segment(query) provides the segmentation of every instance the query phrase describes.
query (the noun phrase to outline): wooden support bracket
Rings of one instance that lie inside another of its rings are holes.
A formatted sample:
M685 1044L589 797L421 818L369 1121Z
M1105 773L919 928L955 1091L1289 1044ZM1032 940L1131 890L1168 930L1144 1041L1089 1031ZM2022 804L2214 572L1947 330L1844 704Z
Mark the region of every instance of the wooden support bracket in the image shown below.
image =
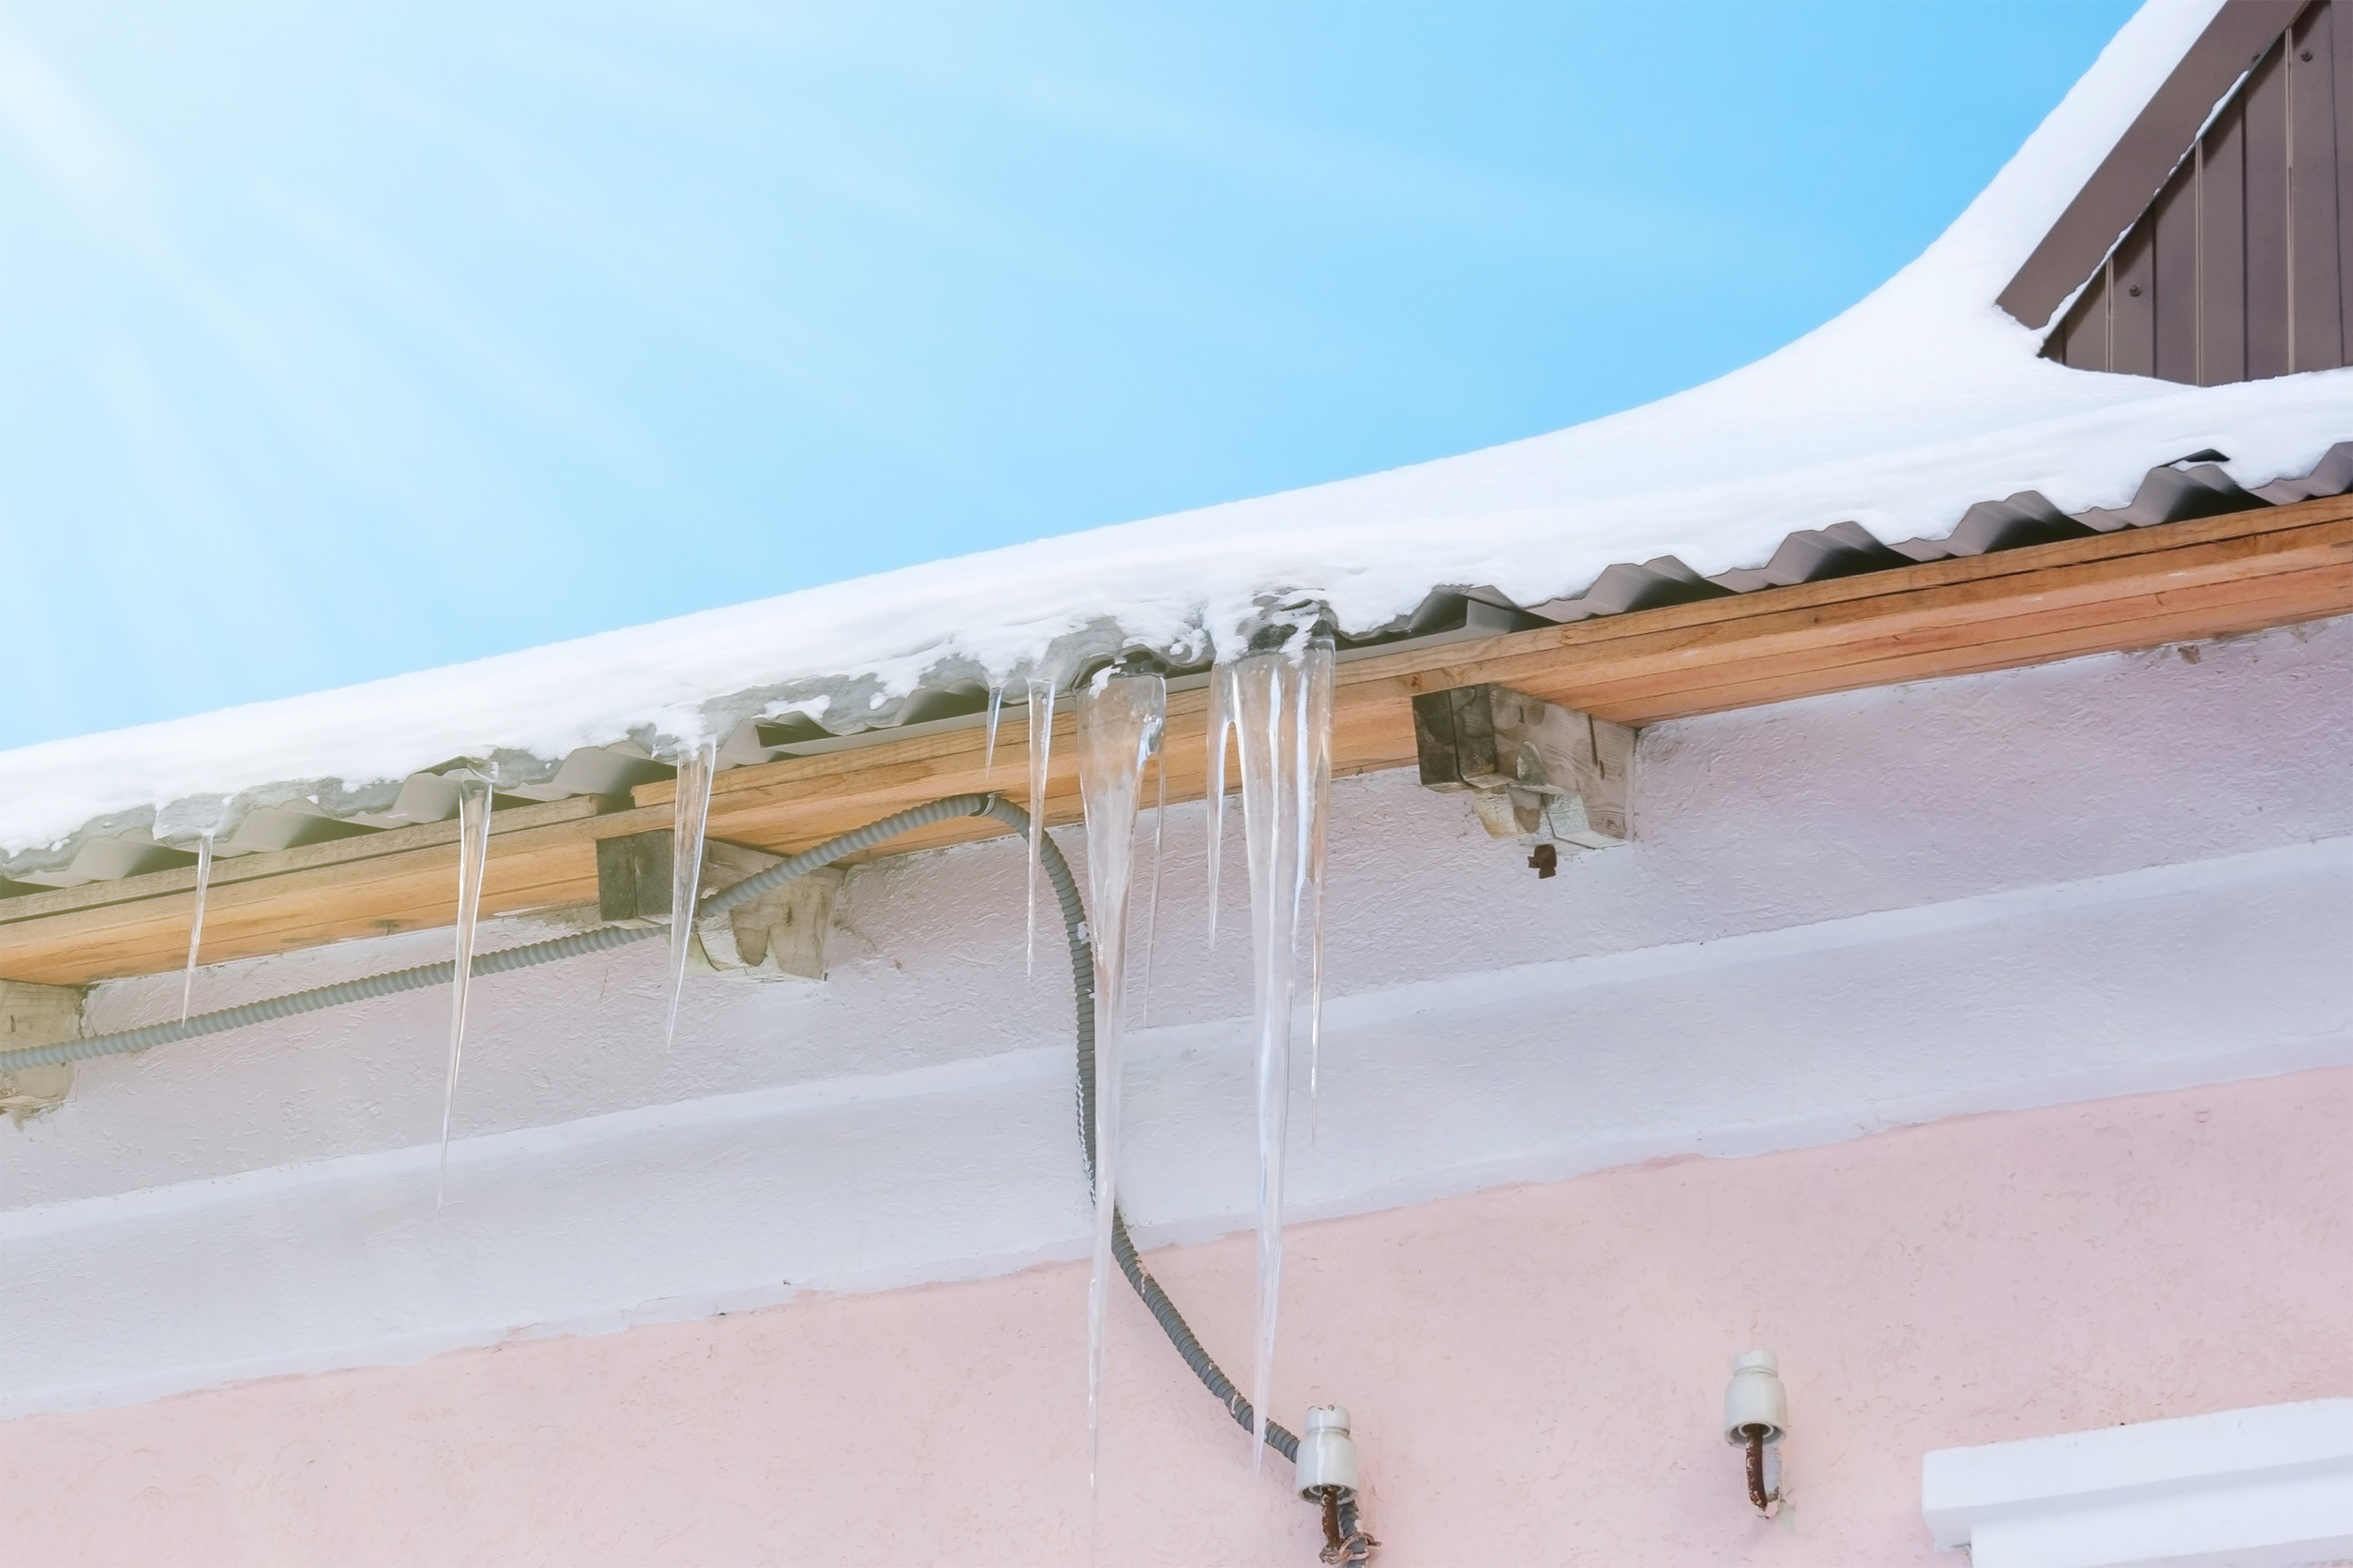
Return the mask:
M86 988L41 985L0 980L0 1048L13 1049L54 1044L82 1037L82 1009ZM19 1126L31 1117L54 1108L68 1098L74 1078L72 1063L26 1068L0 1074L0 1106Z
M1574 711L1490 682L1416 695L1412 704L1420 778L1425 787L1446 792L1471 792L1473 806L1491 837L1559 844L1574 851L1608 848L1632 837L1632 776L1637 731L1631 727Z
M688 965L695 972L747 981L823 980L826 941L844 871L829 866L725 912L698 917ZM667 925L674 899L672 830L662 829L600 840L596 846L599 915L607 921ZM700 886L704 895L735 884L780 863L786 858L746 846L715 840L706 842Z

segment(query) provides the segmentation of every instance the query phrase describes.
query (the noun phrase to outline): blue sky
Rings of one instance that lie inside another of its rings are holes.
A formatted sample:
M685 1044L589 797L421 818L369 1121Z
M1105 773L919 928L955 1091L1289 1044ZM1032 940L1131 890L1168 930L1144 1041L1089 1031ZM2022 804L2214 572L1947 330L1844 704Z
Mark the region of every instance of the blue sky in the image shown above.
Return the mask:
M2079 75L2132 8L2109 3L1877 4L639 7L64 5L0 8L0 691L4 746L415 670L983 548L1373 471L1556 429L1699 383L1791 339L1859 298L1935 237Z

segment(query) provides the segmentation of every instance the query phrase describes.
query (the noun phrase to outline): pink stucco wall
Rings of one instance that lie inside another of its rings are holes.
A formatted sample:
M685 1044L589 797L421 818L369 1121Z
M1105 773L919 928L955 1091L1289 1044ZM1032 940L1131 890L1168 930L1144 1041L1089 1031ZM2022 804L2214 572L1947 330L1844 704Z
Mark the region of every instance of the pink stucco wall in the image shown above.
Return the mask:
M1672 1163L1294 1229L1278 1409L1335 1397L1353 1407L1368 1475L1369 1516L1390 1563L1895 1563L1934 1559L1917 1517L1918 1460L1926 1448L2352 1391L2353 1069L2330 1072L1958 1122L1745 1161ZM987 1282L794 1304L765 1312L594 1337L525 1341L413 1366L264 1382L114 1410L0 1425L0 1467L14 1499L0 1551L8 1562L1084 1562L1089 1551L1083 1432L1083 1269L1059 1265ZM1310 1510L1284 1496L1287 1465L1252 1477L1245 1447L1124 1295L1113 1334L1097 1561L1312 1563L1317 1545ZM1788 1515L1766 1525L1744 1509L1736 1459L1712 1428L1730 1355L1757 1339L1780 1351L1792 1396ZM1249 1249L1238 1239L1153 1259L1210 1343L1235 1356L1246 1342Z

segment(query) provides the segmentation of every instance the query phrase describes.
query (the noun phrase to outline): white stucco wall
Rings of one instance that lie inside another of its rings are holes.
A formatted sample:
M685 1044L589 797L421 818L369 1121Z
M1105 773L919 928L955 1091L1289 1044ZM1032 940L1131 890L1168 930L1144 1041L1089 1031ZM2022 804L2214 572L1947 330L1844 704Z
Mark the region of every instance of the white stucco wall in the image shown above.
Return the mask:
M1637 846L1571 860L1548 882L1407 772L1342 781L1334 792L1330 1004L1320 1107L1295 1117L1294 1210L1327 1216L1689 1152L1722 1155L1829 1141L1891 1124L2353 1062L2353 975L2342 958L2353 882L2353 626L2335 622L2246 639L1829 698L1656 727L1641 742ZM84 1067L66 1108L0 1138L0 1413L112 1404L263 1373L407 1360L445 1347L761 1304L798 1292L977 1276L1084 1250L1086 1226L1071 1108L1067 972L1056 939L1023 977L1020 852L1006 841L861 868L844 889L828 982L806 987L690 982L675 1052L660 1048L661 954L656 944L484 982L476 988L446 1210L432 1205L447 998L428 992ZM1203 809L1174 810L1148 1028L1133 1038L1124 1199L1145 1240L1212 1236L1243 1223L1251 1198L1238 822L1218 951L1202 949ZM200 1008L443 957L446 933L418 933L206 971ZM101 987L90 1025L120 1029L175 1010L176 977ZM543 927L517 920L488 934L486 946L528 939Z

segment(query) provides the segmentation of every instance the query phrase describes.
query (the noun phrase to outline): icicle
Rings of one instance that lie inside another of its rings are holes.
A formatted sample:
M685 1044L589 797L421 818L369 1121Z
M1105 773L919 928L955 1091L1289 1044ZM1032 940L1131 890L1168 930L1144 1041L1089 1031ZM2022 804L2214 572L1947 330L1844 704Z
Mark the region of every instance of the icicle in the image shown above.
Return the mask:
M694 913L700 892L700 878L716 757L716 744L708 740L682 751L678 759L673 805L672 892L669 951L669 998L665 1028L665 1051L673 1045L686 961L694 935Z
M1251 1395L1253 1469L1260 1463L1280 1290L1282 1177L1288 1117L1289 1064L1295 956L1297 865L1296 720L1287 710L1295 705L1296 673L1290 660L1277 652L1246 656L1233 666L1234 698L1251 906L1259 1162L1257 1196L1259 1243L1256 1334Z
M189 1015L193 982L198 962L213 859L215 832L208 830L201 835L197 852L194 903L184 978L180 1018L184 1023Z
M1145 762L1157 751L1165 720L1166 685L1158 675L1118 676L1106 673L1080 702L1078 731L1078 766L1088 846L1089 923L1094 955L1094 1028L1092 1169L1094 1178L1094 1244L1089 1299L1089 1465L1091 1491L1097 1482L1106 1312L1111 1279L1124 1027L1125 947L1136 822Z
M987 713L983 787L987 786L993 773L993 758L996 746L1003 695L1003 683L995 681L988 687Z
M1261 652L1234 662L1231 711L1241 764L1244 822L1251 895L1259 1144L1258 1317L1252 1385L1254 1466L1262 1463L1264 1432L1278 1321L1283 1253L1281 1233L1294 1003L1303 918L1311 920L1320 867L1317 844L1323 831L1321 775L1328 774L1331 677L1328 653L1311 646L1300 652Z
M1148 1019L1151 988L1153 948L1156 940L1157 912L1161 890L1167 798L1166 748L1156 742L1154 749L1156 781L1156 793L1153 832L1153 868L1143 939L1142 970L1139 992L1138 1024L1141 1028Z
M1220 897L1220 874L1226 804L1227 759L1234 712L1231 692L1235 673L1230 665L1213 664L1208 689L1207 738L1208 856L1207 867L1208 940L1211 949L1215 947Z
M1028 683L1027 738L1028 743L1030 837L1028 846L1026 964L1028 972L1033 976L1036 942L1038 880L1055 701L1055 683L1050 676L1031 678Z
M455 1093L460 1071L478 909L486 867L491 800L491 780L469 769L449 775L457 786L460 831L455 954L448 1060L436 1194L437 1212L445 1200L446 1162L451 1133Z
M1304 657L1300 717L1304 779L1301 803L1305 851L1303 866L1309 949L1310 1115L1311 1143L1317 1129L1324 971L1326 829L1331 776L1331 732L1335 680L1335 649L1330 638L1318 636L1309 641Z

